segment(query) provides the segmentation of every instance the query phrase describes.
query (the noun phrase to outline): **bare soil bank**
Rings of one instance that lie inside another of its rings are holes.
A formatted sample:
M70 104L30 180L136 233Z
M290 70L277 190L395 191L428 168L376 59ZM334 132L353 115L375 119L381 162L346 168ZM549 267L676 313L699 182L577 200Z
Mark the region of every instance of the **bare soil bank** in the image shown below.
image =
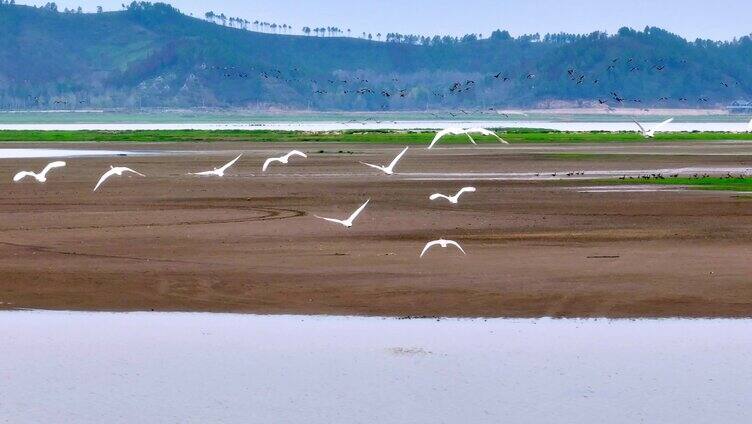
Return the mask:
M403 175L382 176L359 164L358 160L388 164L399 146L295 145L311 155L261 174L263 159L294 146L214 143L137 146L152 150L191 149L201 153L172 156L69 159L67 168L52 172L48 184L10 182L17 170L41 168L47 160L0 160L0 308L107 310L222 311L260 313L477 316L646 317L752 317L752 198L727 192L579 193L574 187L592 182L564 181L430 180L432 173L537 172L594 169L639 169L687 166L751 166L750 156L680 155L676 156L616 155L604 161L580 160L507 151L503 147L479 149L453 147L430 151L413 147L397 168ZM149 176L111 179L96 194L91 191L100 174L112 164L129 166ZM315 219L312 214L344 218L366 199L374 199L353 228L347 229ZM184 174L214 168L238 153L246 153L225 179L197 178ZM417 258L425 242L441 237L458 240L469 254L438 248L422 259ZM433 192L452 193L464 185L476 185L478 193L465 195L457 206L427 200Z

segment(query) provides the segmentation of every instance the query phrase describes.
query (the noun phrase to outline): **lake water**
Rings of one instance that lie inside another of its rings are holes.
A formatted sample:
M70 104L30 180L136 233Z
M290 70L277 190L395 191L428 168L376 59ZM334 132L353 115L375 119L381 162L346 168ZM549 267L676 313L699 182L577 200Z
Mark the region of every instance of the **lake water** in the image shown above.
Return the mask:
M377 129L409 130L414 129L440 129L452 126L469 127L480 126L490 128L538 128L565 131L637 131L636 125L632 121L604 122L599 121L589 122L566 122L542 120L469 120L465 121L459 120L436 121L424 120L417 121L405 120L396 121L370 121L348 122L329 121L245 122L210 123L200 122L180 122L176 123L164 122L155 123L145 122L109 123L0 123L0 130L100 130L104 131L127 130L267 130L290 131L325 131ZM711 131L744 132L748 129L747 122L699 122L675 122L664 127L664 131ZM656 118L646 118L644 122L654 122Z
M260 316L248 315L171 313L101 313L12 311L0 313L0 422L71 422L382 423L464 422L469 423L636 423L752 423L752 320L587 320L431 319L409 320L351 317Z
M0 148L0 159L14 159L37 158L61 158L84 157L122 156L137 156L154 154L155 153L126 151L104 150L70 149L29 148Z

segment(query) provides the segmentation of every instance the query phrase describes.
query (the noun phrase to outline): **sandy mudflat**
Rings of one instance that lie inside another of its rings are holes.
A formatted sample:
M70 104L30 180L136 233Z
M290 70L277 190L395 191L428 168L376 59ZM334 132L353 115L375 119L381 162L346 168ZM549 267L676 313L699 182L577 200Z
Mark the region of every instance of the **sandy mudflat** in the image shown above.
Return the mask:
M684 191L582 193L574 187L593 187L593 181L510 181L473 178L478 193L465 196L457 207L428 201L431 192L451 193L468 182L463 180L430 180L442 173L554 172L694 167L735 168L752 167L752 149L742 144L661 144L661 155L649 155L650 145L627 147L623 156L612 146L609 159L563 159L536 149L479 148L411 149L397 170L429 178L376 175L356 161L389 162L400 146L296 145L311 156L261 175L262 158L293 147L279 144L194 144L102 145L106 149L192 150L202 153L164 156L72 159L43 186L32 182L13 184L10 179L17 169L42 168L47 159L4 159L0 163L0 308L29 308L95 310L170 310L387 315L629 317L654 316L752 317L752 197L728 192ZM111 164L128 165L149 176L109 180L98 193L90 192L99 176ZM202 179L184 175L222 164L240 152L246 153L230 176L224 179ZM421 260L417 257L426 241L444 236L461 242L469 255L437 249ZM350 230L320 221L313 214L345 218L367 198L374 200ZM581 145L552 147L554 152L588 150ZM99 145L68 145L63 147L95 148Z

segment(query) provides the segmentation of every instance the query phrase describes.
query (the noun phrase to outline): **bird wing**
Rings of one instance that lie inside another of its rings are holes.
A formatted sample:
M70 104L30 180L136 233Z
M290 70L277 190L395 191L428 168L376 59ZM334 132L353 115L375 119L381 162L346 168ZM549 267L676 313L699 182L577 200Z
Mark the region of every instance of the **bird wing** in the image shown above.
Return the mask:
M279 158L268 158L264 163L263 167L262 168L262 172L265 172L270 164L274 162L279 162L283 161Z
M427 149L431 149L437 141L446 135L450 132L450 129L443 129L445 130L438 131Z
M105 182L109 177L113 175L117 172L115 168L112 168L103 174L96 185L93 191L97 191L101 184Z
M403 149L393 160L387 168L388 169L393 170L393 169L402 157L408 150L409 146Z
M206 171L195 173L190 174L192 175L203 176L216 175L217 173L216 169L211 171Z
M62 161L55 161L50 163L41 171L40 175L45 175L52 169L58 168L66 166L66 162Z
M372 199L368 199L365 203L358 208L346 221L349 221L351 224L366 207L370 201Z
M241 158L242 154L240 154L234 159L229 162L220 168L218 170L223 172L229 168L233 165Z
M297 150L293 150L286 155L288 159L292 156L299 156L304 158L308 158L306 154L302 152Z
M430 196L429 199L433 201L434 200L441 198L443 198L447 200L450 200L450 197L440 193L435 193Z
M314 217L342 225L345 225L345 221L344 221L337 219L323 217L316 215L314 215Z
M463 194L467 192L475 192L477 188L473 187L465 187L461 189L460 189L456 196L458 197Z
M13 179L14 182L17 182L28 176L32 176L36 175L32 172L26 171L21 171L16 174Z
M145 177L145 175L134 170L126 167L122 167L121 170L121 172L130 172L140 176Z
M475 127L467 130L468 133L479 133L486 136L492 136L496 138L501 142L507 144L509 143L497 135L494 131L488 130L484 128Z
M466 253L462 247L456 242L451 240L447 240L446 243L447 245L451 245L457 247L463 254L467 254Z
M635 120L632 121L639 127L641 132L645 133L646 131L644 127L638 122Z
M477 144L470 134L466 132L464 133L467 135L470 140L472 144L477 145Z
M655 132L661 128L662 127L670 123L674 120L674 118L670 118L660 123L653 128L653 132Z
M381 166L359 161L359 163L379 170L383 172L385 169L385 168Z
M422 251L420 255L420 257L423 257L428 250L434 246L440 243L439 241L433 241L426 243L426 244Z
M495 133L493 134L501 143L505 144L509 144L509 142L505 140L496 134Z
M483 128L477 127L467 128L466 132L471 133L478 133L482 135L490 135L492 134L491 131L487 130Z
M482 129L479 129L484 131L482 133L485 135L492 136L496 138L501 142L505 144L509 144L508 142L503 139L499 136L498 136L496 132L480 128Z

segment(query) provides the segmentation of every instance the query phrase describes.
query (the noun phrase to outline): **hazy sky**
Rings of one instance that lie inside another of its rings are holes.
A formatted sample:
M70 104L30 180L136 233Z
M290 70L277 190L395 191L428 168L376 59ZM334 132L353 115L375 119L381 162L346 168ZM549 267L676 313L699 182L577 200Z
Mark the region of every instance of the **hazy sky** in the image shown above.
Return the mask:
M354 33L367 32L394 32L430 35L439 34L459 35L472 32L487 35L495 29L506 29L513 34L559 32L587 33L598 30L614 33L621 25L641 29L647 25L661 27L691 40L699 37L721 40L726 40L752 33L752 0L465 0L220 0L216 1L196 0L165 1L186 12L201 16L209 10L247 19L290 24L298 30L303 26L336 26L342 29L351 28ZM108 10L118 9L124 0L57 0L60 8L81 6L88 12L101 5ZM41 5L48 1L17 0L18 3Z

